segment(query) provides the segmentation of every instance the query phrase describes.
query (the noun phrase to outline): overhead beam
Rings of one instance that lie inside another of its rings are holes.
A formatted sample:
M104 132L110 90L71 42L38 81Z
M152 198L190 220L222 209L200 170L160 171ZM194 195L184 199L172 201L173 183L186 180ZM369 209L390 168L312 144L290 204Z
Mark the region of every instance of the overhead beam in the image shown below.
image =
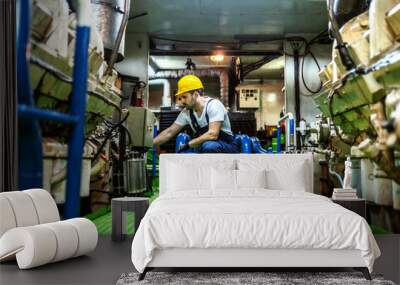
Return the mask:
M150 51L150 55L155 56L209 56L215 54L215 50L211 51L212 50L198 50L188 51L190 50L184 51L169 51L152 49ZM280 51L256 50L220 50L218 51L228 56L281 56L283 53Z

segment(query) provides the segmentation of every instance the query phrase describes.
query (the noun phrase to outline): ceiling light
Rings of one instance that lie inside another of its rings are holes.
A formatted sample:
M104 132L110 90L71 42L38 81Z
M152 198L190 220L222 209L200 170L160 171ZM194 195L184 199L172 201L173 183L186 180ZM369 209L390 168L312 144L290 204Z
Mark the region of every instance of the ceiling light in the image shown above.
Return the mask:
M216 63L219 63L223 61L224 59L224 55L220 54L218 54L210 56L210 60Z

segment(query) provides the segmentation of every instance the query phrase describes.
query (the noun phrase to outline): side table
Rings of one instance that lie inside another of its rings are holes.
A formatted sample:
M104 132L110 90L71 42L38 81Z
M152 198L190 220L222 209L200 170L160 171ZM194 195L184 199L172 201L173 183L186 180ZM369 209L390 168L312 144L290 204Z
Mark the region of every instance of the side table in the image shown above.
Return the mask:
M345 208L346 208L358 214L365 219L366 219L366 203L365 199L358 198L356 199L332 199L333 202L338 204Z
M122 197L120 198L113 198L111 202L112 222L112 241L121 241L125 240L127 231L127 219L126 215L128 211L135 213L135 233L139 226L140 222L144 216L149 206L149 199L142 197Z

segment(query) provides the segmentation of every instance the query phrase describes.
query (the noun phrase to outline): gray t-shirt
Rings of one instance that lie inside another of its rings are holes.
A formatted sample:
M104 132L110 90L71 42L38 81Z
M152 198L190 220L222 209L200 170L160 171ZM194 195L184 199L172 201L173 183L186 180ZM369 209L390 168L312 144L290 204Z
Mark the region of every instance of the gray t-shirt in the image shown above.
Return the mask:
M200 117L196 112L193 112L194 116L196 119L200 128L207 126L207 122L205 114L207 108L209 118L209 123L216 122L218 121L223 122L222 125L221 130L228 134L232 135L231 127L227 111L221 102L217 99L207 98L208 99ZM193 131L196 131L192 125L190 117L190 111L185 108L180 113L175 121L175 123L181 126L190 125ZM210 102L208 101L213 100Z

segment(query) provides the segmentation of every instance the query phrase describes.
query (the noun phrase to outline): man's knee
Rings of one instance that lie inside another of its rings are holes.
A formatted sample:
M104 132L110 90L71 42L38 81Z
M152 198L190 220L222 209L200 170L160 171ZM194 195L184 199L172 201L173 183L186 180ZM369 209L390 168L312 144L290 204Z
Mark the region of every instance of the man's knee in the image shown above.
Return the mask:
M218 142L212 141L205 141L201 146L199 151L202 153L212 153L221 152L222 148L220 144Z

